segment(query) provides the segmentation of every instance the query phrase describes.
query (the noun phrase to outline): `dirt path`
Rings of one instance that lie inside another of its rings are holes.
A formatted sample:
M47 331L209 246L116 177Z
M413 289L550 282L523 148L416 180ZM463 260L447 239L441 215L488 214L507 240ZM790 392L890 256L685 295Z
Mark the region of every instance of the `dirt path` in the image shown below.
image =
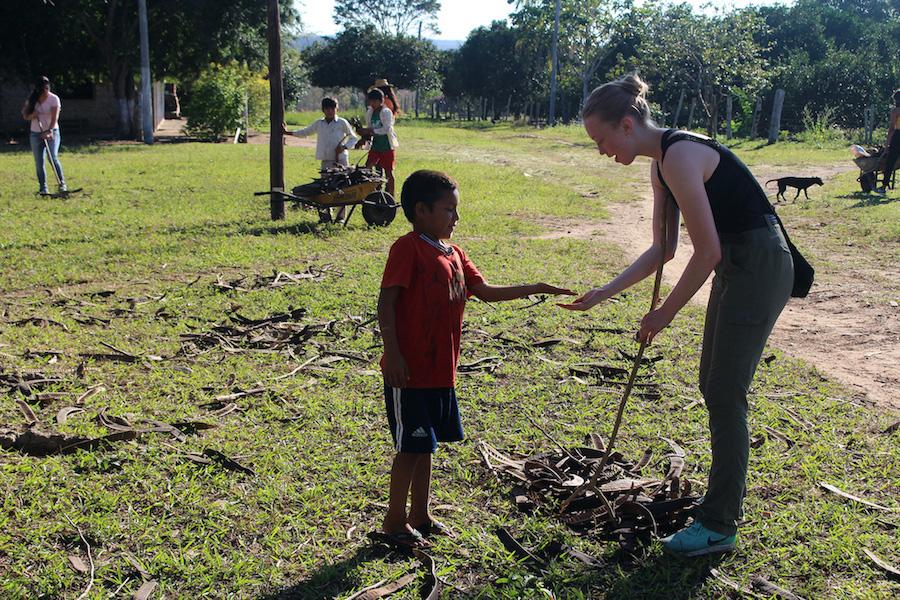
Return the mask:
M900 412L900 307L884 298L896 298L897 289L886 289L885 281L900 282L900 268L894 267L891 273L876 269L852 268L848 270L817 265L817 281L807 299L792 299L781 316L769 342L792 356L806 360L822 371L854 389L864 398L880 407ZM635 258L648 247L651 241L651 199L647 196L644 200L610 205L611 218L606 222L581 223L556 221L544 222L551 230L542 237L551 238L564 237L599 238L622 247L629 260ZM667 283L674 285L692 255L692 247L686 231L682 226L681 242L675 258L667 265L664 276ZM860 264L860 257L854 247L846 247L846 256L829 256L831 265ZM706 305L711 277L692 301ZM832 169L823 169L823 179L854 168L836 164ZM775 177L770 168L754 167L761 182Z

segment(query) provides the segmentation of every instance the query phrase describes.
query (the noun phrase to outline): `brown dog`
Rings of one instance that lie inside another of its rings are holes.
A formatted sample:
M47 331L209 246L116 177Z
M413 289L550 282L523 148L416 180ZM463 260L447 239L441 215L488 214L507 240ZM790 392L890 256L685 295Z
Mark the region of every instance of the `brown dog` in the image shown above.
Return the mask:
M806 190L813 185L823 186L823 182L821 178L817 177L783 177L776 179L770 180L766 182L766 186L773 181L777 182L778 190L776 198L780 196L782 200L786 200L784 193L788 187L792 187L797 188L797 193L794 198L795 201L798 198L801 190L807 199L809 198Z

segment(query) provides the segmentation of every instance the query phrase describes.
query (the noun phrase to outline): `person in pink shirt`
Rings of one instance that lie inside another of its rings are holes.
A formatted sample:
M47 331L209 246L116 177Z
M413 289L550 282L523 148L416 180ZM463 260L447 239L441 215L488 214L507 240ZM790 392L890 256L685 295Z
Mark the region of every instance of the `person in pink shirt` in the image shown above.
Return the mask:
M63 193L68 191L58 153L61 139L58 121L61 108L60 98L50 91L50 82L47 77L43 76L36 81L35 87L23 107L21 112L23 119L30 122L30 142L35 161L36 171L39 184L39 193L43 195L48 194L45 166L45 152L49 150L50 158L59 176L59 192Z

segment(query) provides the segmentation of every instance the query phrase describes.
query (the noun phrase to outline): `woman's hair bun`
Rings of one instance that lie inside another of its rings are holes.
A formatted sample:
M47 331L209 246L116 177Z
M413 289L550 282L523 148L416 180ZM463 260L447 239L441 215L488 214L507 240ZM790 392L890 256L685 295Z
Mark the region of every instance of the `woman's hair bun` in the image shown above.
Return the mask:
M636 97L645 97L649 89L648 84L643 81L638 74L628 74L619 80L621 87Z

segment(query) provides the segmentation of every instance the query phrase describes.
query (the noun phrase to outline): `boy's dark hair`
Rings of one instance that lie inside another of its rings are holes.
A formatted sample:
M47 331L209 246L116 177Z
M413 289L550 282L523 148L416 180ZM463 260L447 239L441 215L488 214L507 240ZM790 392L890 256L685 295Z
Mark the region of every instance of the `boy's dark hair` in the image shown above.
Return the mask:
M431 211L434 204L446 194L458 189L457 183L447 174L432 170L418 170L410 175L404 182L401 193L401 204L405 216L410 223L415 223L415 205L423 202Z
M900 87L893 92L892 96L895 103L895 106L900 107Z
M336 99L332 97L324 97L321 102L321 107L323 110L327 108L338 108L338 103Z
M368 92L367 97L368 100L379 100L384 101L384 94L381 90L376 88Z

